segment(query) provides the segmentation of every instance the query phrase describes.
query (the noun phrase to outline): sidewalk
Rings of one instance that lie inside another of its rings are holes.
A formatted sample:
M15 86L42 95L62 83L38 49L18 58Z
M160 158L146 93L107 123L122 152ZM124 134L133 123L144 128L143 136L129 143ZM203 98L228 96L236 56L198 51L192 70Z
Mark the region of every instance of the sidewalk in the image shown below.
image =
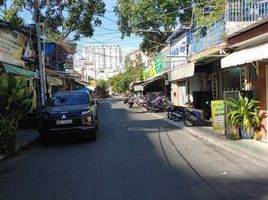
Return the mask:
M17 133L19 146L22 148L28 145L34 141L39 138L39 135L37 130L35 129L19 129Z
M26 147L33 142L39 138L39 135L37 130L33 129L18 129L17 136L18 140L19 148L22 149ZM0 160L4 159L5 157L5 155L0 155Z
M195 136L199 138L226 150L246 159L256 164L263 166L268 166L268 143L251 139L230 140L226 139L223 133L215 132L213 131L211 126L202 126L186 127L182 121L178 122L173 122L175 121L169 120L166 116L166 112L162 112L164 113L150 113L178 127L182 128L190 133Z

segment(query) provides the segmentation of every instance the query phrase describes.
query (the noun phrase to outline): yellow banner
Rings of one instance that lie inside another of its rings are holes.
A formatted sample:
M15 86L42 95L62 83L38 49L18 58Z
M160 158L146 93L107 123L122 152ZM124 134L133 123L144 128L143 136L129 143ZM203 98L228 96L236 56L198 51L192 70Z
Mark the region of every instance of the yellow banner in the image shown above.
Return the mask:
M89 83L90 86L92 86L96 87L96 81L95 80L91 80Z
M153 61L149 67L150 78L155 76L154 62L153 64Z
M0 30L0 61L10 64L16 65L18 66L22 66L23 63L21 59L22 54L24 46L25 41L25 37L20 33L16 31L9 31L1 29Z
M224 100L215 100L211 101L212 120L212 124L213 130L220 131L225 129L225 115L224 104Z

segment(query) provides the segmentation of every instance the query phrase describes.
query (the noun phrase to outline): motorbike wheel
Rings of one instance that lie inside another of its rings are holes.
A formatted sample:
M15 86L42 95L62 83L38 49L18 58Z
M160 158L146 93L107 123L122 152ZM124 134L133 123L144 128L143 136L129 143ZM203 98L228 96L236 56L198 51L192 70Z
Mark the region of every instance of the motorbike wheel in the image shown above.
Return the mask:
M176 116L173 117L173 121L176 122L180 121L182 118L182 117L174 115Z
M167 112L167 115L168 119L173 120L173 116L171 112Z
M195 125L195 124L194 120L190 117L185 117L184 119L184 123L187 127L191 127Z

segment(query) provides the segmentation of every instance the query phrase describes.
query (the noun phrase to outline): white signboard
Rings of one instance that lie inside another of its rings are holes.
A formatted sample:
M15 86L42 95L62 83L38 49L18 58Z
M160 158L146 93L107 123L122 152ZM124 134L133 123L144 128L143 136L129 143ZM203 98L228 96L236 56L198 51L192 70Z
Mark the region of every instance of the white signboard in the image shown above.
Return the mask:
M175 56L173 57L171 57L171 69L173 69L179 66L184 65L188 62L186 61L187 57L187 41L186 36L179 40L178 42L171 46L171 53L170 51L171 56Z
M25 37L23 35L16 31L4 30L0 29L0 61L10 64L16 65L18 66L22 66L23 63L21 59L22 54L25 41Z

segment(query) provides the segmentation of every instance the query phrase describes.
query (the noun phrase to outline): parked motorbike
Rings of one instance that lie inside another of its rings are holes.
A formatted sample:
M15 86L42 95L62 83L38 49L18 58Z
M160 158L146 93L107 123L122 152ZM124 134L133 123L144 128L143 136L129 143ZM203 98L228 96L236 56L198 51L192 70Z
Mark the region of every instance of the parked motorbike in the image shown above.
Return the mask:
M132 108L134 104L134 101L132 97L129 97L128 102L127 101L129 108Z
M198 111L194 110L186 109L185 112L184 123L187 127L191 127L197 125L201 125L201 124L205 125L209 125L210 123L210 121L206 120L203 116L202 118L202 113Z
M126 104L127 104L129 100L128 96L127 98L123 99L123 103Z
M181 106L169 106L167 112L167 117L171 120L175 121L175 122L179 121L185 117L185 108Z
M151 99L153 100L147 102L147 110L151 112L164 111L166 111L170 105L170 102L168 98L164 96L159 96L154 99Z

